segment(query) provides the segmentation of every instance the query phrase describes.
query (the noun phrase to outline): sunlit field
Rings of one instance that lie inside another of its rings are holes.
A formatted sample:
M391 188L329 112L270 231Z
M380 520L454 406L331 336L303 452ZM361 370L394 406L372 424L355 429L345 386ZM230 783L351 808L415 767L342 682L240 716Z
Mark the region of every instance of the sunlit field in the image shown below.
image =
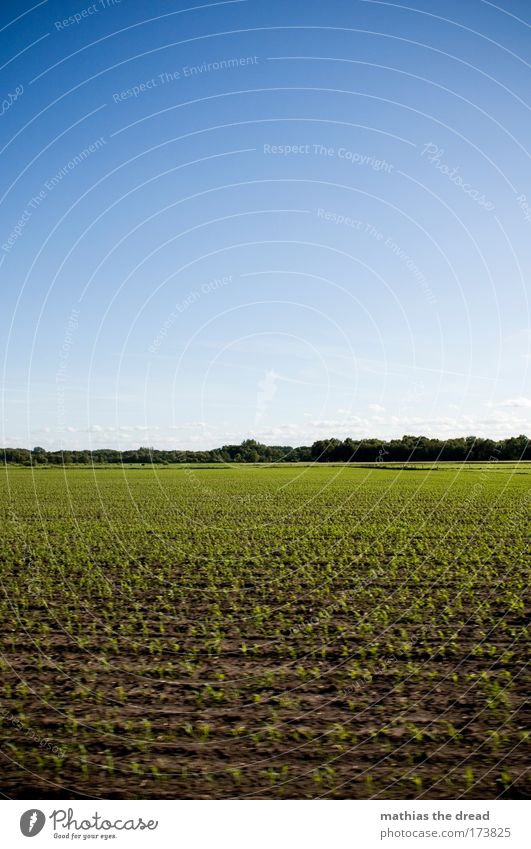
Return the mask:
M3 468L0 482L2 616L1 725L2 793L15 798L404 798L519 798L530 794L523 712L527 690L524 669L531 467L497 463L483 466L396 467L300 466L135 467L91 469Z

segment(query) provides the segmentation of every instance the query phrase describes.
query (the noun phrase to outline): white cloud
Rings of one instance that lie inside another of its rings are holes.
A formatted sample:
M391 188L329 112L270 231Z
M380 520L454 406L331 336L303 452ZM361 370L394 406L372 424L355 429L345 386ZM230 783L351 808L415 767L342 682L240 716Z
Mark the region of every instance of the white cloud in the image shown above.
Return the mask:
M525 408L531 408L531 399L526 397L521 396L517 398L512 399L508 399L502 402L501 402L500 406L504 407Z

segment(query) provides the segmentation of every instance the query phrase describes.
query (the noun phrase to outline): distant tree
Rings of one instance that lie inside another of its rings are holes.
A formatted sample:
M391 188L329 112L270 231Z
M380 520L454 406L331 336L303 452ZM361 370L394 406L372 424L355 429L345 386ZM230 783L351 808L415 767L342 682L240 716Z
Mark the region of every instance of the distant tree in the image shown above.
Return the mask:
M294 448L290 446L268 446L253 439L246 439L239 445L226 445L216 449L199 451L177 450L166 451L144 446L122 452L115 449L75 450L47 452L44 448L37 446L31 450L15 448L0 449L0 462L15 464L32 465L49 463L55 465L84 464L117 464L218 463L347 462L408 462L417 461L432 462L441 460L458 462L475 461L508 461L531 460L531 444L527 436L521 435L498 441L474 436L460 437L444 440L412 435L405 435L400 438L387 441L372 438L361 440L354 440L349 437L342 441L336 438L315 441L313 445Z
M37 446L32 449L31 455L32 453L32 462L35 464L45 464L48 462L47 453L45 449L39 446Z

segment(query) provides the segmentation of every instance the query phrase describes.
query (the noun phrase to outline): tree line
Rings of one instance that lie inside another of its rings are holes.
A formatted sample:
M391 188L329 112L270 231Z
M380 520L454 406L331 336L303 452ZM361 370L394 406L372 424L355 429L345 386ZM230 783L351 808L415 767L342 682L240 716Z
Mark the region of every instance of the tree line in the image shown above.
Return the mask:
M445 440L406 435L401 438L386 441L374 438L359 440L334 438L316 441L310 446L269 446L252 439L245 440L239 445L225 445L219 448L204 451L164 450L147 447L123 450L108 449L48 451L41 447L31 449L13 448L0 449L0 456L5 464L15 464L27 466L45 465L142 464L245 463L320 462L360 462L364 463L458 461L508 461L531 460L531 443L527 436L522 435L497 441L473 436L454 438Z

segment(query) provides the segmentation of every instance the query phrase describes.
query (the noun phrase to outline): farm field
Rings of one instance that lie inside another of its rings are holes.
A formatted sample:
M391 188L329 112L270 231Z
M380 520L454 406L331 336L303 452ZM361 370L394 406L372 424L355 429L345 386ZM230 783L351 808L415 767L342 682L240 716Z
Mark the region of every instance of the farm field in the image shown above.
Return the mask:
M526 669L529 567L530 465L500 464L464 467L440 464L434 470L344 466L248 466L70 469L4 467L0 476L1 681L0 686L0 788L4 796L19 798L467 798L530 797Z

